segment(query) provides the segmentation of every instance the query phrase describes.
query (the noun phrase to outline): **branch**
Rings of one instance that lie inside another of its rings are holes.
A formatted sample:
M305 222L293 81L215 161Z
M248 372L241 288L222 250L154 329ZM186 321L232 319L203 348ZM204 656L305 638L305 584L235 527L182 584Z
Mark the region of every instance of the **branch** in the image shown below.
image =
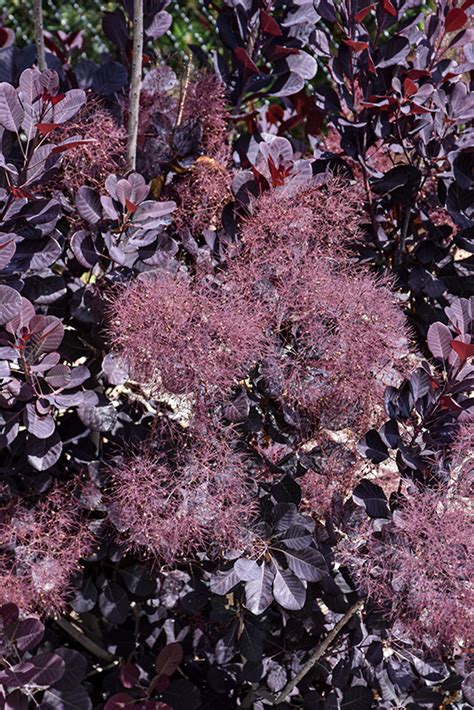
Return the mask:
M37 52L37 62L38 68L42 73L47 68L45 55L44 32L42 6L42 0L34 0L33 10L34 8L34 23L35 41Z
M87 650L98 658L109 663L117 663L118 661L116 657L87 637L79 627L73 624L63 617L59 617L55 619L55 623L64 631Z
M272 705L276 705L283 702L304 677L314 666L318 662L332 642L337 636L341 630L348 622L363 606L363 600L359 600L353 605L335 625L332 629L318 646L315 651L299 672L284 688Z
M136 159L138 131L139 104L140 100L142 69L143 45L143 0L134 0L133 37L133 48L131 78L129 98L129 111L128 128L127 151L127 167L129 171L134 171L136 166Z

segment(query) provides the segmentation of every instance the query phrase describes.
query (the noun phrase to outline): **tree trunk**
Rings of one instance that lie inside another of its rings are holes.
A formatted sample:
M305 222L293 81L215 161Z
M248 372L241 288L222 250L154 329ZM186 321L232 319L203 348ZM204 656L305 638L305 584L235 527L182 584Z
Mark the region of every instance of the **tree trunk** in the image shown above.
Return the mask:
M134 0L133 39L133 50L131 80L129 98L128 140L127 143L127 166L129 171L134 171L136 166L139 107L141 86L143 45L143 0Z
M34 0L34 21L35 41L37 52L37 66L40 71L45 71L47 67L45 55L44 32L43 21L42 0Z

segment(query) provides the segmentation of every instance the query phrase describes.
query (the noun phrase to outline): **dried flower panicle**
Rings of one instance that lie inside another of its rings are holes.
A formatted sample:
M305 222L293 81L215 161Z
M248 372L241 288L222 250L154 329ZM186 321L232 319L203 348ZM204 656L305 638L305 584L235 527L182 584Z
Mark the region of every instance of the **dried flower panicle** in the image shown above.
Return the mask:
M472 510L461 499L444 497L440 492L424 491L413 495L404 501L379 533L373 533L368 524L357 537L346 540L345 561L352 570L359 585L380 607L388 611L392 619L412 637L413 641L432 651L451 650L457 645L472 647L474 623L474 530Z
M234 293L202 283L196 283L164 272L133 282L117 295L110 310L109 337L115 348L128 360L134 377L142 382L161 383L164 390L176 394L205 392L214 396L226 391L241 378L246 376L248 370L265 350L267 341L265 315L258 309L251 309L244 298Z
M150 554L170 563L193 552L206 550L211 556L231 547L240 539L242 529L250 518L254 509L247 477L245 460L233 450L227 439L208 431L208 436L184 452L172 466L165 460L144 451L124 460L113 472L111 490L111 517L117 529L121 531L121 539L129 548Z
M217 75L209 73L203 73L198 78L191 80L187 86L183 109L183 119L198 119L202 126L201 154L213 158L223 163L227 162L229 154L229 148L226 142L226 134L228 119L228 113L226 103L225 86Z
M399 362L406 351L407 341L404 316L396 303L388 281L377 279L351 263L347 251L358 235L358 212L354 202L358 193L331 182L325 191L317 183L301 186L297 183L290 190L274 189L262 195L253 206L252 214L244 223L242 231L242 248L229 261L229 280L235 280L251 301L261 303L271 313L274 332L279 334L282 344L273 369L275 374L281 371L285 397L303 409L323 426L335 429L345 428L358 420L360 428L367 423L367 417L358 415L365 412L369 417L373 403L382 397L384 387L394 375L393 364Z
M61 182L72 195L82 186L86 185L101 190L104 186L105 180L110 174L121 173L125 170L125 162L126 130L118 124L111 112L105 107L102 100L89 96L87 102L75 118L74 122L55 128L54 137L57 141L64 141L73 136L80 136L94 141L87 143L65 153L62 161Z
M231 174L227 167L217 159L203 155L196 160L189 174L184 176L177 184L175 191L178 198L178 208L175 213L174 220L178 230L189 228L193 234L199 234L206 229L218 229L221 224L221 215L223 207L232 200L231 187Z
M462 496L472 497L474 493L474 423L466 423L461 425L451 448L451 457L450 468L451 480L457 493Z
M72 574L79 570L81 558L91 552L94 540L93 534L81 514L80 508L70 487L58 486L30 507L22 500L12 500L2 512L0 526L0 603L14 602L22 611L37 611L48 614L59 612L66 604L70 591L70 581Z

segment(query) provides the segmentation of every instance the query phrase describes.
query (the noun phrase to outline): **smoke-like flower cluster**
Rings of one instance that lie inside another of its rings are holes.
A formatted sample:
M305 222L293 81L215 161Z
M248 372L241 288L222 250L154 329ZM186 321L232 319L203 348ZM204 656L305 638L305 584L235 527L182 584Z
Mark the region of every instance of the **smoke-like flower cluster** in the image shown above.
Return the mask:
M474 564L474 530L471 510L459 499L446 497L441 493L424 491L410 497L402 503L393 515L393 519L382 527L382 531L374 533L368 525L357 538L347 541L346 561L352 569L359 585L380 607L388 612L404 635L409 634L414 642L432 650L452 650L457 643L472 648L474 621Z
M179 201L175 217L175 222L179 230L189 228L193 234L199 234L206 229L216 229L220 228L222 208L231 200L231 176L227 166L215 158L204 156L198 158L192 167L189 175L185 176L179 183L176 189Z
M284 372L279 378L284 385L284 395L327 428L338 429L353 425L356 420L365 425L372 404L381 398L384 386L393 375L393 365L404 354L407 344L403 314L396 304L388 282L376 279L352 264L347 253L358 234L357 192L334 183L326 187L315 182L301 185L298 180L292 180L287 187L270 190L258 199L242 229L242 249L230 260L229 278L235 280L251 301L263 303L271 314L274 332L278 333L282 344L273 373Z
M236 292L219 287L162 272L133 282L117 295L110 310L109 337L115 348L128 360L133 376L143 382L151 382L162 386L164 390L176 394L205 392L213 396L226 391L241 378L246 376L248 370L265 351L267 341L265 316L258 308L250 310L248 302Z
M80 559L91 551L93 543L93 534L81 514L78 503L71 491L64 486L56 486L52 491L32 506L28 506L23 499L10 501L2 512L0 519L0 603L12 602L25 611L37 611L48 614L57 612L63 608L69 595L71 575L80 569Z
M226 103L225 86L215 74L205 73L190 82L187 88L183 109L183 119L198 119L202 126L201 151L203 155L225 162L229 153L229 149L225 141L225 136L228 120Z
M70 193L75 194L79 187L87 185L102 191L106 178L111 174L123 172L125 167L124 153L126 142L126 130L118 124L110 111L105 107L100 99L89 98L87 102L76 117L74 123L68 124L55 130L54 136L56 140L65 141L74 136L79 136L92 140L65 153L62 163L61 180Z
M200 550L205 550L212 556L239 543L245 524L250 520L254 507L248 481L245 459L235 452L225 436L210 431L200 436L199 442L185 450L173 464L146 451L127 458L116 467L112 475L110 500L112 521L121 534L121 538L128 548L154 555L167 562L174 562L178 558Z

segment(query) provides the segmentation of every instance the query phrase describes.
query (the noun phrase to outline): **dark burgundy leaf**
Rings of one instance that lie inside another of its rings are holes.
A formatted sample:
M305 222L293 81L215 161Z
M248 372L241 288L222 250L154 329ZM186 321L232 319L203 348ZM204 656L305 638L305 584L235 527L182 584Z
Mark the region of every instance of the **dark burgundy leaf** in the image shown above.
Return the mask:
M368 517L377 518L388 518L390 514L386 497L381 487L375 484L371 481L367 479L363 479L355 488L353 494L353 498L356 504L365 507Z
M103 590L100 594L98 599L100 611L109 622L115 624L123 624L128 615L129 611L129 602L126 594L123 588L115 582L107 582Z
M183 649L180 643L170 643L163 649L162 649L157 658L155 664L155 668L157 676L165 675L169 677L173 675L183 661Z
M445 360L449 357L451 350L452 333L446 325L438 322L431 325L428 330L427 339L428 346L433 356L441 360Z
M313 548L307 548L302 550L285 550L284 553L289 567L295 574L298 578L310 582L319 582L328 574L327 570L327 566L323 555Z
M273 601L272 584L274 575L268 563L264 562L259 566L259 575L255 578L245 583L245 594L246 598L245 605L253 614L259 615L263 613Z
M401 440L397 421L393 419L390 419L383 425L379 431L380 436L384 444L388 447L393 449L397 448Z
M467 16L464 10L460 8L451 8L448 13L445 20L445 28L446 32L450 32L459 30L463 28L467 21Z
M273 583L273 592L276 602L286 609L291 610L298 610L304 607L306 596L306 589L301 579L290 571L277 566Z
M102 209L99 195L92 188L85 186L79 188L76 194L76 207L81 217L91 224L96 224L102 219Z
M46 652L32 657L29 662L33 665L35 670L34 675L31 681L32 682L38 685L51 685L57 682L64 675L65 669L65 662L58 654Z
M0 325L4 325L11 320L21 312L22 304L21 295L14 289L5 285L0 285Z
M87 672L87 662L85 657L80 653L73 649L63 647L55 650L55 654L63 659L65 665L65 669L64 673L60 679L53 684L56 690L63 691L69 691L77 688L81 684L85 677Z
M42 622L38 619L31 617L19 621L12 636L12 640L14 640L17 647L20 651L30 651L38 645L42 639L44 634L45 628Z
M38 471L44 471L52 467L58 460L62 451L62 441L56 431L51 437L43 439L39 439L33 436L29 436L27 447L27 454L29 463Z
M120 679L123 686L128 689L135 687L138 681L139 677L139 669L134 663L128 663L121 666L120 671Z
M389 454L387 447L379 434L375 429L371 429L367 433L358 443L357 446L358 451L365 457L370 459L374 463L380 463L387 459Z

